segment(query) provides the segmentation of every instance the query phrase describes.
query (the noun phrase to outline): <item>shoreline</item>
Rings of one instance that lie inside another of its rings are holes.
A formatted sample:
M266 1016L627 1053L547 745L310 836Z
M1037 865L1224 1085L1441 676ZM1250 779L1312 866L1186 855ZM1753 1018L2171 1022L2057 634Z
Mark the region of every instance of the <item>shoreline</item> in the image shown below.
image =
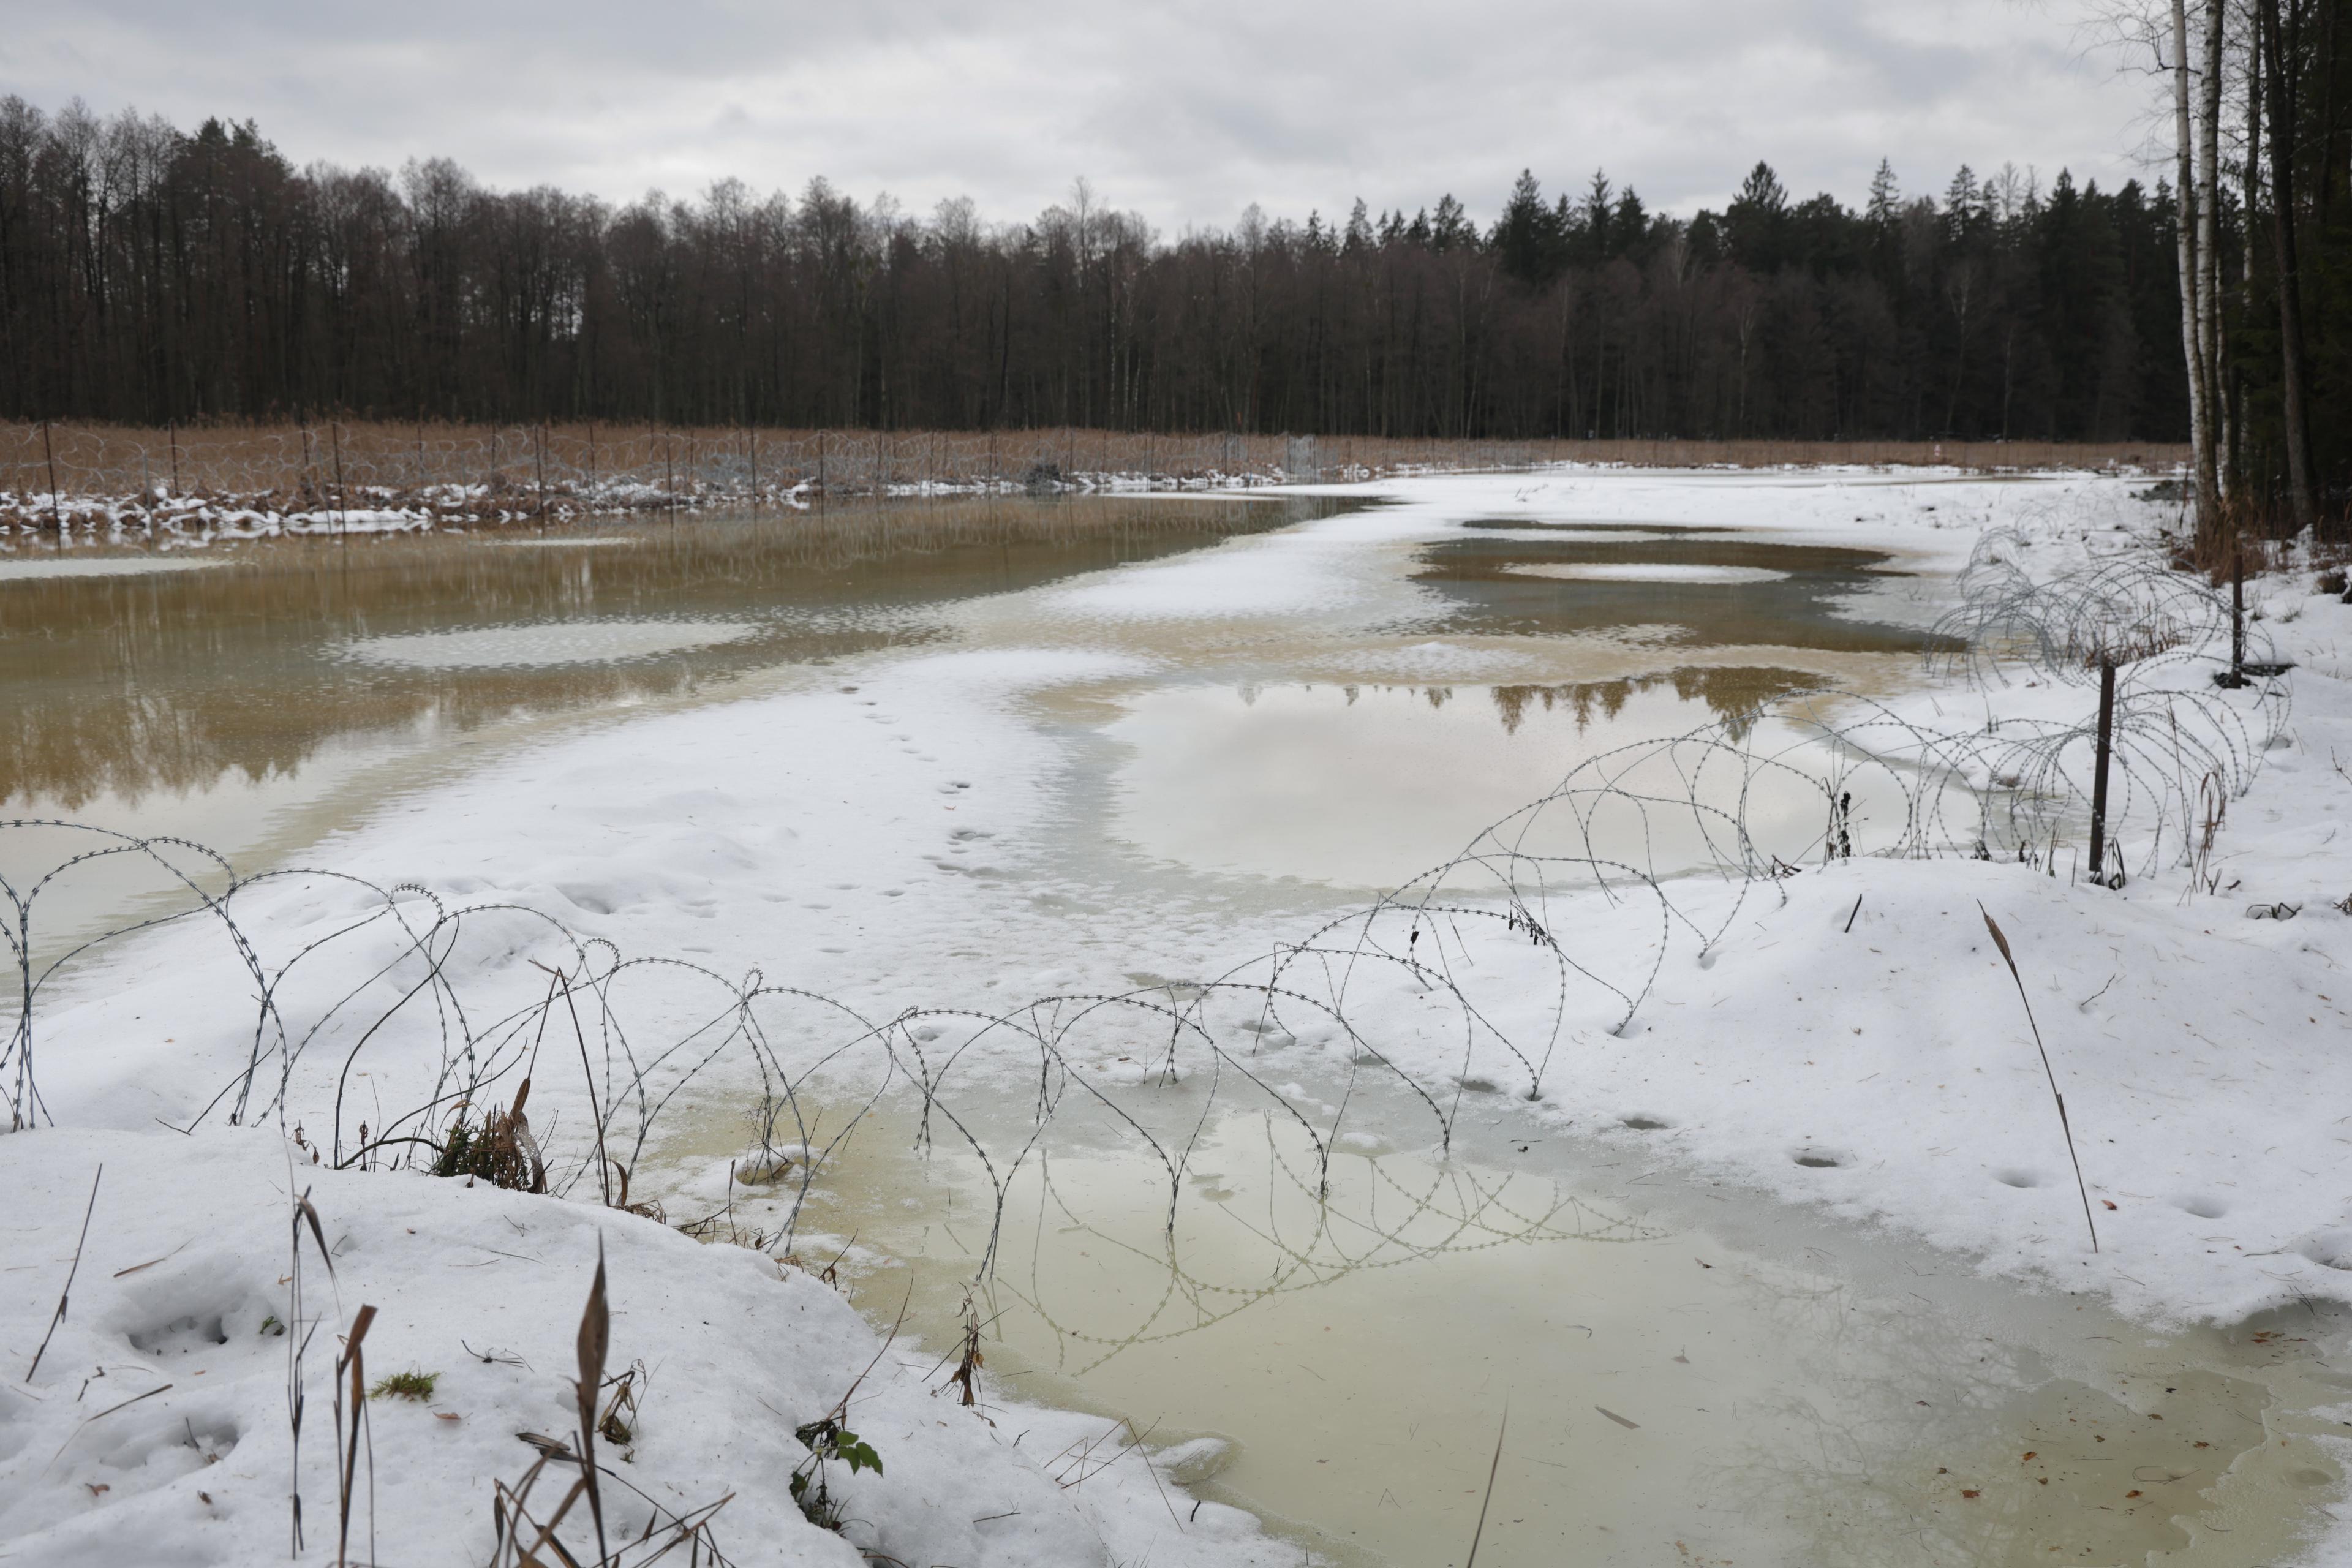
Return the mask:
M2236 922L2210 951L2194 940L2235 910L2196 901L2182 920L2173 877L2161 872L2111 896L2012 868L1860 859L1791 878L1708 966L1679 949L1655 1001L1635 1010L1635 1033L1573 1030L1562 1088L1537 1108L1566 1136L1674 1163L1690 1182L1724 1179L1861 1237L1884 1225L2000 1278L2111 1293L2124 1310L2154 1322L2171 1313L2236 1322L2298 1299L2352 1300L2352 1274L2343 1275L2326 1239L2352 1218L2333 1214L2320 1194L2267 1194L2256 1205L2204 1202L2215 1184L2242 1173L2242 1151L2284 1129L2295 1134L2300 1159L2326 1141L2305 1105L2329 1102L2325 1029L2315 1009L2311 1034L2290 1026L2287 1013L2310 999L2301 963L2311 942L2324 959L2343 946L2341 924L2303 885L2352 873L2343 853L2318 858L2313 831L2265 822L2284 810L2282 780L2327 776L2309 762L2333 739L2352 741L2352 710L2339 673L2298 672L2293 748L2263 756L2225 846L2247 894L2302 901L2298 921ZM975 663L967 656L899 659L860 681L873 699L916 716L902 722L920 750L971 775L992 800L971 823L1013 837L1048 826L1055 761L1034 738L987 736L971 720L999 723L1009 700L1093 667L1066 653L1051 658ZM1983 971L1991 961L1953 899L1990 891L2037 988L2064 981L2044 1018L2078 1123L2100 1139L2129 1130L2143 1153L2090 1148L2084 1158L2099 1202L2112 1201L2111 1261L2078 1258L2061 1199L2074 1197L2049 1182L2048 1098L2010 1097L2011 1036L2023 1037ZM661 846L604 870L605 880L638 879L618 921L639 922L684 893L654 869L660 858L731 841L752 856L745 873L721 894L743 912L759 877L791 863L795 881L821 882L823 855L747 834L745 811L784 792L810 799L825 785L814 772L730 800L725 786L661 830ZM2243 1079L2228 1061L2167 1065L2166 1089L2177 1096L2184 1072L2200 1071L2198 1113L2220 1132L2197 1141L2159 1096L2133 1088L2133 1044L2159 1018L2210 1033L2240 1005L2263 1013L2261 1037L2301 1053L2286 1059L2305 1076L2291 1102ZM450 785L430 833L444 858L472 839L480 892L536 900L577 879L567 865L530 863L530 843L513 838L520 821L478 788ZM2316 664L2329 601L2268 580L2252 586L2273 604L2273 626L2288 654ZM1184 975L1214 953L1246 951L1265 921L1250 919L1217 936L1205 928L1138 944L1157 972ZM1777 1067L1790 1081L1761 1088L1671 1065L1665 1054L1709 1037ZM605 865L598 842L623 843L646 819L626 803L649 799L638 784L558 858L572 866ZM850 738L867 721L851 705L814 693L759 700L791 710L808 734ZM593 741L556 741L528 772L615 785L628 775L593 758ZM1507 508L1512 486L1503 481L1444 480L1401 487L1408 502ZM1098 961L1076 952L1031 974L996 971L1013 984L1049 990L1100 980ZM839 865L871 889L919 875L919 851L870 864L845 847ZM917 786L866 803L872 813L937 825L942 805ZM2119 942L2138 959L2121 985L2092 998L2105 1012L2070 1007L2107 972L2097 953ZM952 898L893 945L910 957L967 917ZM2249 1222L2262 1228L2231 1244L2268 1262L2201 1264L2204 1230L2242 1230ZM1997 1082L1938 1100L1917 1072L1927 1065L1944 1074L1995 1068ZM1134 579L1123 579L1130 614L1173 614L1183 597L1164 574L1140 601ZM2056 711L2080 696L2017 683L2000 699L2016 712ZM2213 994L2196 986L2197 952L2226 956L2243 994ZM1432 1082L1466 1071L1435 1043L1407 1057L1413 1075ZM1554 494L1524 506L1622 508L1623 494ZM101 1038L121 1008L94 1005L72 1024L81 1038ZM2083 529L2040 539L2054 559L2080 559L2089 542ZM1935 1153L1946 1128L1969 1131L1963 1163L1943 1167ZM1885 963L1865 962L1837 926L1858 891L1863 915L1852 936ZM1793 998L1834 995L1835 1031L1821 1016L1792 1014ZM376 843L368 857L384 865L415 863L420 849ZM1666 522L1704 503L1697 497L1663 505L1655 489L1643 501ZM673 747L727 721L688 718L664 742ZM1678 1008L1715 1014L1704 1036L1672 1023ZM76 1071L59 1083L69 1100L83 1100L101 1085ZM1794 531L1853 538L1826 512ZM1869 537L1927 532L1916 514L1903 526L1880 524ZM1569 471L1545 482L1570 489L1601 476ZM1839 1156L1826 1164L1791 1159L1791 1147ZM2116 1045L2084 1040L2095 1024L2112 1027ZM1923 1050L1916 1037L1922 1020L1943 1029ZM1984 1193L1947 1173L1974 1165ZM877 978L898 961L878 953L867 968ZM1812 1125L1827 1110L1838 1118L1826 1133ZM1187 566L1181 558L1146 570L1163 574ZM1605 934L1595 950L1623 958ZM2168 1178L2165 1161L2196 1167ZM1853 1079L1883 1087L1857 1097ZM948 710L959 700L974 706L960 719ZM1193 559L1194 581L1214 581ZM583 917L592 930L622 926ZM1997 1171L2038 1178L2011 1184Z

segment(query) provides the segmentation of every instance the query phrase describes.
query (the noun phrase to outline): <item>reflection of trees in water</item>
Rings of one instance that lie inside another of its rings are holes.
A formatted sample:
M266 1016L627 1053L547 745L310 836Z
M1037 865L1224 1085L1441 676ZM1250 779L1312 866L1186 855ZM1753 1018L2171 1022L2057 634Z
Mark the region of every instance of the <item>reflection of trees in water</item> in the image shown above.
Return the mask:
M1723 721L1727 738L1742 740L1768 703L1821 687L1821 678L1774 667L1684 667L1654 674L1572 684L1498 686L1492 689L1493 700L1507 732L1517 733L1532 705L1549 712L1564 709L1572 714L1579 733L1585 731L1596 717L1613 721L1633 695L1669 687L1682 702L1702 702Z
M1293 520L1282 504L1179 506L1106 498L1048 501L991 498L588 531L560 536L633 540L604 549L523 548L453 534L254 541L215 544L226 565L205 571L15 580L0 584L0 656L9 666L12 700L0 714L0 801L37 799L74 810L96 795L203 789L232 772L255 779L295 772L333 738L434 722L464 730L516 714L672 695L707 680L782 661L837 656L933 635L905 611L1181 551ZM660 658L562 666L418 669L337 658L352 639L473 626L643 616L774 620L763 635ZM539 538L517 527L502 540Z
M924 637L922 634L844 631L761 637L663 658L532 668L432 669L344 664L313 639L306 667L288 669L283 645L274 643L247 662L149 674L122 670L118 684L75 680L50 700L26 691L0 716L0 802L38 800L71 811L109 792L134 803L148 793L201 791L234 773L251 782L294 774L333 740L428 725L464 731L518 715L677 695L713 679L782 659L831 657ZM278 675L251 668L265 661L281 666Z
M1727 737L1742 741L1767 706L1781 699L1821 689L1824 683L1820 676L1776 667L1686 666L1649 674L1574 683L1496 685L1486 689L1506 733L1517 734L1533 709L1570 713L1580 734L1596 720L1614 721L1635 695L1669 689L1681 701L1704 703L1720 720ZM1339 689L1350 707L1366 689L1417 697L1433 710L1441 710L1458 695L1455 686L1444 684L1398 686L1383 683L1348 682ZM1254 704L1264 688L1244 682L1235 689L1246 707Z

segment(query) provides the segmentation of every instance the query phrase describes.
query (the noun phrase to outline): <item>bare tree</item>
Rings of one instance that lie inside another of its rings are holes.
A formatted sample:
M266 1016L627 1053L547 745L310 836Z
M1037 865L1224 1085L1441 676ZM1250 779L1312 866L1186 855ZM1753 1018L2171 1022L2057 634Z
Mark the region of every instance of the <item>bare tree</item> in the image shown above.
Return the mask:
M2294 217L2295 185L2293 161L2296 132L2294 89L2278 0L2258 0L2260 28L2258 53L2268 64L2273 244L2280 318L2283 412L2291 506L2297 528L2313 526L2316 520L2316 503L2305 405L2304 351ZM2301 5L2293 7L2299 25ZM2250 188L2249 218L2253 209Z
M2217 504L2222 497L2222 479L2219 455L2228 416L2221 378L2222 316L2221 308L2220 183L2220 148L2224 0L2203 0L2197 166L2199 243L2196 307L2208 421L2198 455L2201 509L2208 491ZM2210 515L2218 522L2218 509Z
M2207 235L2205 189L2198 178L2195 118L2192 111L2191 47L2186 0L2171 0L2171 73L2175 132L2177 237L2183 347L2189 409L2190 437L2198 521L2200 531L2210 531L2219 524L2219 484L2213 456L2213 401L2207 342L2208 320L2203 310L2204 246Z

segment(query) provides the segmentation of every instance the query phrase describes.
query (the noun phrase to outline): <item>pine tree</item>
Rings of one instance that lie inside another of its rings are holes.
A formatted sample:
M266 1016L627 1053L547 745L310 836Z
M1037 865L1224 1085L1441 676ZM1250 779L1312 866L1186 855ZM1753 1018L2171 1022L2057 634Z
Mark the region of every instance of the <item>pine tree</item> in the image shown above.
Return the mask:
M1901 198L1897 181L1889 161L1883 157L1871 181L1864 213L1864 221L1874 230L1881 231L1890 228L1895 222L1901 206Z
M1433 248L1441 252L1476 243L1476 233L1468 221L1463 205L1450 193L1442 196L1431 225L1430 242Z
M1760 161L1752 169L1723 216L1732 255L1753 272L1769 273L1780 266L1789 202L1787 192L1769 164Z
M1492 231L1491 245L1506 273L1525 285L1538 286L1550 280L1559 267L1558 238L1552 227L1551 214L1543 202L1538 184L1528 171L1522 170Z

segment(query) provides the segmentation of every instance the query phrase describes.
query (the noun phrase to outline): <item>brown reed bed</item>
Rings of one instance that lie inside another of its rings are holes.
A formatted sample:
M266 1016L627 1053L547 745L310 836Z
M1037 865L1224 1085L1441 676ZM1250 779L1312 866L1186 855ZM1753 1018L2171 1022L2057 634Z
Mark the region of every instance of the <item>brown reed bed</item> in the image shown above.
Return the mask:
M583 422L504 425L329 420L152 427L50 421L0 426L0 517L33 528L123 521L198 500L282 514L413 509L479 520L928 490L1096 488L1112 484L1182 488L1307 480L1367 479L1418 471L1507 470L1569 461L1649 468L1949 467L1979 474L2036 469L2168 471L2185 460L2185 447L2157 443L1611 440L1505 440L1172 434L1073 428L971 432L714 428Z

